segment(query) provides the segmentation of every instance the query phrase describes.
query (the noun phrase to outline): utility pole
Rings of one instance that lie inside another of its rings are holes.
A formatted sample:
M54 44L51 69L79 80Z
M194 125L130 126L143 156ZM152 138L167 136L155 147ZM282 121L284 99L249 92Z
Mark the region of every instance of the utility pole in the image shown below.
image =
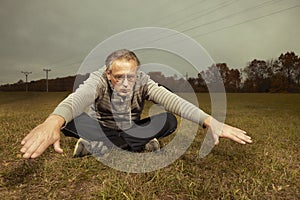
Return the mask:
M46 72L46 92L48 92L48 72L52 70L50 69L44 69L42 70Z
M21 71L21 73L25 74L26 78L26 84L25 82L26 86L26 92L28 92L28 75L32 73L33 72L27 72Z

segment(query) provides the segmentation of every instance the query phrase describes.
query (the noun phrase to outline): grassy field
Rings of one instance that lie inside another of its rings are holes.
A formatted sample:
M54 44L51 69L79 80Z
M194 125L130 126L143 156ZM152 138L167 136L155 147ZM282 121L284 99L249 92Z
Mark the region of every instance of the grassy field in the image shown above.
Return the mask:
M54 108L57 103L65 97L67 93L0 93L0 199L300 199L300 131L300 94L227 94L228 106L226 122L244 129L252 136L254 143L246 146L222 139L220 143L209 155L202 159L198 159L198 154L205 132L199 127L196 139L186 153L169 166L153 172L138 174L121 172L108 167L91 156L82 158L72 158L72 153L76 140L62 136L61 144L64 150L64 154L55 154L51 146L40 158L33 160L23 160L19 151L21 146L20 141L30 130L43 121ZM210 106L209 96L205 94L199 94L200 105L207 111ZM166 138L162 143L168 143ZM189 132L189 127L184 131Z

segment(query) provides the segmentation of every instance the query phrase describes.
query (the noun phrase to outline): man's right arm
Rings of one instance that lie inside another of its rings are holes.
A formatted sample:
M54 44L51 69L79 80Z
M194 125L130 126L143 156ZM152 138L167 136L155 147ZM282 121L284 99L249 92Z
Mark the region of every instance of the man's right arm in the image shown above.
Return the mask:
M91 73L88 79L82 84L77 88L75 92L71 94L65 99L61 102L59 104L55 109L52 114L61 115L65 120L66 125L68 123L73 119L81 114L85 111L87 107L93 104L96 98L98 98L101 92L100 93L100 88L106 87L105 86L105 81L103 78L103 68L98 71Z
M21 151L24 155L22 156L25 158L35 158L39 156L52 144L53 144L55 151L59 153L63 153L63 151L60 147L60 131L63 126L77 116L84 112L85 108L93 103L98 96L99 87L100 89L103 85L103 80L101 77L101 70L93 73L92 72L90 76L75 92L71 94L59 104L51 115L41 124L36 127L22 140L21 144L22 146Z

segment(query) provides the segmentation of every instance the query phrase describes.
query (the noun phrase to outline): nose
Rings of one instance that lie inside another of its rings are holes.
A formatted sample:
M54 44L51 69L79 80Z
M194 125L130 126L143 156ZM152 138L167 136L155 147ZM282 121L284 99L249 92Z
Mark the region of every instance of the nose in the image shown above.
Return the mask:
M123 83L123 87L127 88L129 86L127 78L127 76L125 76Z

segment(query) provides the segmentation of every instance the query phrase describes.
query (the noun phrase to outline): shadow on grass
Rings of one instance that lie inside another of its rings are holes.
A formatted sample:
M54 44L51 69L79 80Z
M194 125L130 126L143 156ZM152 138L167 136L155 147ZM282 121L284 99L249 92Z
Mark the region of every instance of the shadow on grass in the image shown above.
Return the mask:
M43 164L39 161L31 160L22 160L22 161L15 163L13 167L12 167L7 171L5 171L1 174L3 186L6 187L10 187L17 186L23 184L25 184L31 181L37 177Z

